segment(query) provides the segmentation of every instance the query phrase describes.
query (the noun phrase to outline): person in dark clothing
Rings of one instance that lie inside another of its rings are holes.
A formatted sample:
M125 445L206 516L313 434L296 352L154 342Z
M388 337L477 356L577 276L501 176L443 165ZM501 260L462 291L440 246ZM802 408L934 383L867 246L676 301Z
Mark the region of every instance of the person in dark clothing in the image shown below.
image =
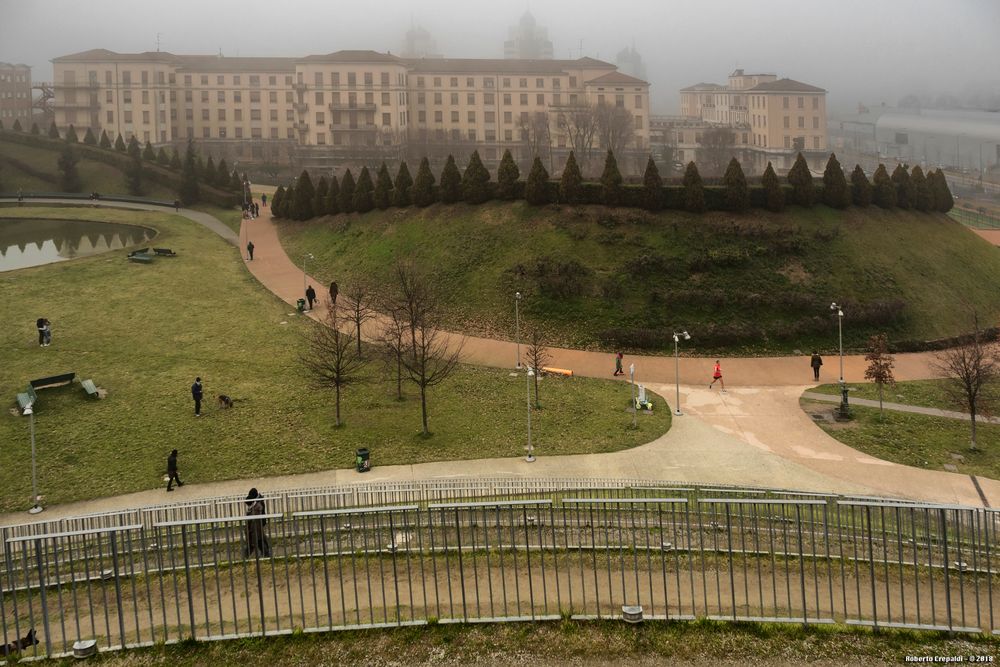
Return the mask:
M814 376L814 380L819 380L820 368L823 364L822 358L815 349L812 354L810 364L813 370Z
M313 287L310 285L306 290L305 294L308 304L308 309L312 311L314 302L316 299L316 293Z
M254 211L254 215L255 217L259 217L260 213L259 212L259 205L256 203L253 204Z
M173 449L168 457L167 462L168 485L166 489L168 492L173 490L172 485L175 480L178 487L185 485L180 479L178 475L177 463L178 449Z
M254 245L252 241L248 241L247 248L248 255L248 259L252 261L253 259Z
M615 376L624 375L623 364L623 353L619 351L615 356L615 370L613 374Z
M180 201L175 199L174 201L175 211L178 212L179 212Z
M192 396L195 404L195 416L200 417L201 402L203 394L203 388L200 377L197 377L195 382L192 384L191 389Z
M46 338L46 330L48 322L45 318L38 318L36 321L36 325L38 332L38 338L39 346L45 346Z
M265 208L267 204L267 195L265 194L263 194L261 198L262 204Z
M264 530L268 519L261 518L259 519L250 519L246 521L247 540L244 550L244 557L247 558L252 555L266 558L270 556L271 552L269 541ZM266 514L266 506L263 498L256 488L251 488L246 499L247 511L247 516L262 516Z
M338 286L336 282L331 282L329 289L330 298L333 306L336 306L336 304L338 293Z

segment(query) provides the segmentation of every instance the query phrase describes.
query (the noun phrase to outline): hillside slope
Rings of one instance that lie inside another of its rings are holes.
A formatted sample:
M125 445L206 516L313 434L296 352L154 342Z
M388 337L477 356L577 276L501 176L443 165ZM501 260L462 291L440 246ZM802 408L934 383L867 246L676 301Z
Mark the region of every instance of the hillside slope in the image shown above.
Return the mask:
M700 351L727 350L755 353L836 347L837 323L828 306L833 300L845 306L844 345L857 348L873 333L885 330L894 341L949 337L970 330L974 310L985 327L995 324L1000 313L1000 252L954 220L940 214L868 209L791 208L779 215L757 210L744 215L713 213L697 216L673 211L654 214L636 210L555 206L536 208L524 204L494 202L479 207L439 205L280 223L282 241L292 258L313 252L310 273L345 285L362 278L385 283L397 258L410 258L425 269L443 293L448 326L474 333L514 338L514 292L523 292L522 319L546 327L551 342L582 347L672 350L671 330L689 329Z

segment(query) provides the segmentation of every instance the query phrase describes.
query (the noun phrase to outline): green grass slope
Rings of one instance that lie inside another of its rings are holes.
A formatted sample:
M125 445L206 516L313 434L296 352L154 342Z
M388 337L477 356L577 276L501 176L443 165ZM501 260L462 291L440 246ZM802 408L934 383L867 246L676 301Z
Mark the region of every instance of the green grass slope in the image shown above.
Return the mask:
M57 162L60 151L46 147L24 145L0 140L0 191L14 192L20 189L26 192L50 192L59 191ZM77 166L82 183L81 192L87 193L95 191L104 194L128 194L123 173L113 166L81 156ZM143 184L146 197L170 201L176 197L176 193L161 185L147 181ZM37 173L49 175L48 179L38 178ZM24 169L22 165L29 167L30 171Z
M0 274L0 383L5 409L0 416L0 439L6 464L0 467L0 512L27 508L31 494L29 420L16 414L14 398L32 379L72 371L109 392L104 400L89 399L78 384L40 391L35 419L40 486L48 504L160 487L167 454L174 447L180 449L181 478L188 482L257 477L352 466L356 447L370 447L375 466L443 460L522 456L525 439L525 378L504 370L462 366L453 377L428 393L431 438L420 437L420 395L407 384L403 402L395 399L395 382L384 377L382 364L374 361L360 383L343 393L344 428L334 427L333 392L312 387L299 362L304 334L316 325L265 290L245 269L238 251L199 225L174 215L105 209L0 208L4 216L92 219L148 225L159 230L155 245L173 248L180 256L142 265L126 261L122 251ZM626 408L630 395L627 384L605 380L550 377L541 381L542 408L532 418L533 443L539 456L616 451L653 440L670 428L670 411L659 397L653 415L640 415L639 430L632 430ZM204 417L195 420L189 386L199 374L205 382ZM53 323L53 345L40 349L33 322L42 315ZM239 399L234 410L219 411L212 398L220 392Z
M494 202L478 207L440 205L281 223L281 239L291 257L314 253L309 272L344 285L359 279L387 280L394 260L409 257L426 269L446 295L450 326L478 333L514 337L514 291L525 293L521 316L549 328L557 342L575 346L642 349L669 349L671 331L683 326L692 332L694 349L763 353L815 347L827 350L836 345L837 323L828 306L833 300L845 305L844 333L847 346L861 346L871 333L886 331L895 341L944 337L971 330L971 310L977 310L981 323L995 324L1000 310L995 288L1000 282L1000 251L945 215L869 209L790 208L780 215L756 210L744 215L713 213L697 216L675 211L652 214L643 211L594 207L542 207Z

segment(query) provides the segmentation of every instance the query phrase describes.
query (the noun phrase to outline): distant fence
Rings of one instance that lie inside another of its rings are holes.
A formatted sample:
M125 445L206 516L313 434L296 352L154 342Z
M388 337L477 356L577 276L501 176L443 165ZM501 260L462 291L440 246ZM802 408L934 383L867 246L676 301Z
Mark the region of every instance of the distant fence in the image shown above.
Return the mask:
M58 199L76 202L80 201L91 202L95 205L105 202L120 202L153 205L174 208L174 201L164 201L118 194L107 195L101 194L98 199L92 199L90 193L35 192L24 192L20 193L0 192L0 200L16 200L20 197L25 200L36 199Z
M986 211L981 211L955 207L948 214L956 220L967 226L978 229L1000 229L1000 217L992 214Z
M34 627L41 643L25 655L65 656L78 639L94 639L101 651L189 639L203 640L359 628L449 623L546 620L564 617L621 619L624 606L641 606L644 618L671 619L705 618L809 624L829 623L988 633L999 630L993 601L997 581L998 512L977 508L734 488L701 488L594 480L500 480L498 488L463 480L446 483L373 484L275 495L266 499L267 515L246 517L241 499L224 499L66 521L91 522L89 527L52 531L56 523L4 528L0 596L4 641L13 641Z

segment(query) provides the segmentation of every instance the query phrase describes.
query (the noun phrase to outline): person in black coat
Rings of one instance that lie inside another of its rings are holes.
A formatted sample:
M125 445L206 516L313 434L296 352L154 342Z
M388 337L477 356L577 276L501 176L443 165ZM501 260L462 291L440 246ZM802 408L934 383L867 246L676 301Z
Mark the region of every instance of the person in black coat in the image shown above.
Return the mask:
M179 488L185 484L180 480L178 474L177 461L178 451L177 449L173 449L168 457L167 462L168 485L166 490L169 492L173 490L172 485L175 480Z
M269 541L264 530L268 519L261 518L246 520L247 541L244 550L244 557L246 558L252 555L265 558L270 556L271 551ZM246 499L247 511L247 516L262 516L266 514L266 506L263 498L256 488L251 488Z
M313 287L309 285L305 292L305 296L308 302L308 309L311 310L313 309L313 305L317 295Z
M195 404L195 416L200 417L201 402L203 394L203 388L200 377L197 377L194 383L192 384L191 389L192 396Z

